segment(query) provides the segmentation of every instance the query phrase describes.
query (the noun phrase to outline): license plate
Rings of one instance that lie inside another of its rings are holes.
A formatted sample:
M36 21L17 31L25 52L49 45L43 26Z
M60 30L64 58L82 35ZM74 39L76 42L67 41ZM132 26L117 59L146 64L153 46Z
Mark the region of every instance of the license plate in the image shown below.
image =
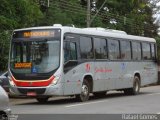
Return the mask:
M36 92L27 92L27 96L36 96L37 95Z

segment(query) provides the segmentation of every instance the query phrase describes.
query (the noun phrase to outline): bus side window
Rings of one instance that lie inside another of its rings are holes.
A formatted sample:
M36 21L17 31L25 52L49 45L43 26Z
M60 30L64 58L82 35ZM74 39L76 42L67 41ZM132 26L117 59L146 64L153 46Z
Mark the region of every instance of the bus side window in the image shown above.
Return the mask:
M74 42L70 42L70 60L77 60L77 54L76 47L76 43Z
M69 59L70 54L69 51L69 44L68 43L70 42L64 42L64 63L68 61Z
M151 48L149 43L144 43L146 42L142 43L143 59L145 60L150 60L151 58Z
M141 52L141 46L140 42L132 42L132 59L135 60L141 60L141 55L142 57Z
M81 59L93 59L94 58L93 49L93 45L91 37L81 36L80 37L80 51Z
M121 49L121 59L126 60L131 60L131 50L130 41L124 40L126 41L120 41Z
M70 60L77 60L77 54L76 47L76 43L74 42L64 42L64 62L66 62Z
M156 54L155 50L156 52L155 44L151 43L151 53L152 57L151 55L153 61L154 60L156 59Z
M120 55L119 42L120 41L116 40L109 39L108 41L109 55L110 60L115 60L120 59Z

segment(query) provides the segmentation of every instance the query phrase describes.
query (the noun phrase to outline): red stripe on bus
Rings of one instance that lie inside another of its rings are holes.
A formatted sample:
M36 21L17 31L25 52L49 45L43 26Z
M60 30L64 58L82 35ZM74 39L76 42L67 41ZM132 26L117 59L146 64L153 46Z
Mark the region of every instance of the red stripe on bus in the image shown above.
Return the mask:
M23 81L17 80L12 76L11 75L12 79L13 83L14 82L16 86L21 87L41 87L50 85L53 80L54 80L54 76L52 76L47 80L45 81L41 80L43 81L38 80L40 81Z

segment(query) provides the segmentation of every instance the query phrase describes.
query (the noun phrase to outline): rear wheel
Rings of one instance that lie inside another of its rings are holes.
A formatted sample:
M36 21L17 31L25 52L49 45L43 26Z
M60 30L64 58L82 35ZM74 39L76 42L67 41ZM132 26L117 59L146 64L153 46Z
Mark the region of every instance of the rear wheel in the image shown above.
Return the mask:
M133 87L131 88L125 89L124 92L125 94L130 95L135 95L139 94L140 88L140 80L138 76L135 76L134 79L133 83Z
M84 80L83 85L82 83L81 94L80 95L76 95L76 99L79 101L83 102L88 100L89 98L90 90L90 86L87 80Z
M41 98L36 98L36 100L40 103L46 103L48 101L49 97L43 97Z

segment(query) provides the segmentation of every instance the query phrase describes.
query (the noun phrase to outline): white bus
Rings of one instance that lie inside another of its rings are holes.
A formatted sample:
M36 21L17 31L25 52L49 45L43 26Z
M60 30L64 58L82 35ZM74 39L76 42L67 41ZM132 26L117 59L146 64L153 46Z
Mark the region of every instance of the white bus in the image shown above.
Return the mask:
M126 94L138 94L141 86L142 86L158 82L156 56L156 43L155 39L151 38L129 35L122 31L110 30L99 28L77 28L64 26L55 24L54 26L28 28L16 30L13 33L11 44L9 67L10 91L10 92L15 94L35 97L40 102L46 102L50 96L75 96L81 101L87 101L91 92L96 96L106 95L106 92L110 90L122 90Z

